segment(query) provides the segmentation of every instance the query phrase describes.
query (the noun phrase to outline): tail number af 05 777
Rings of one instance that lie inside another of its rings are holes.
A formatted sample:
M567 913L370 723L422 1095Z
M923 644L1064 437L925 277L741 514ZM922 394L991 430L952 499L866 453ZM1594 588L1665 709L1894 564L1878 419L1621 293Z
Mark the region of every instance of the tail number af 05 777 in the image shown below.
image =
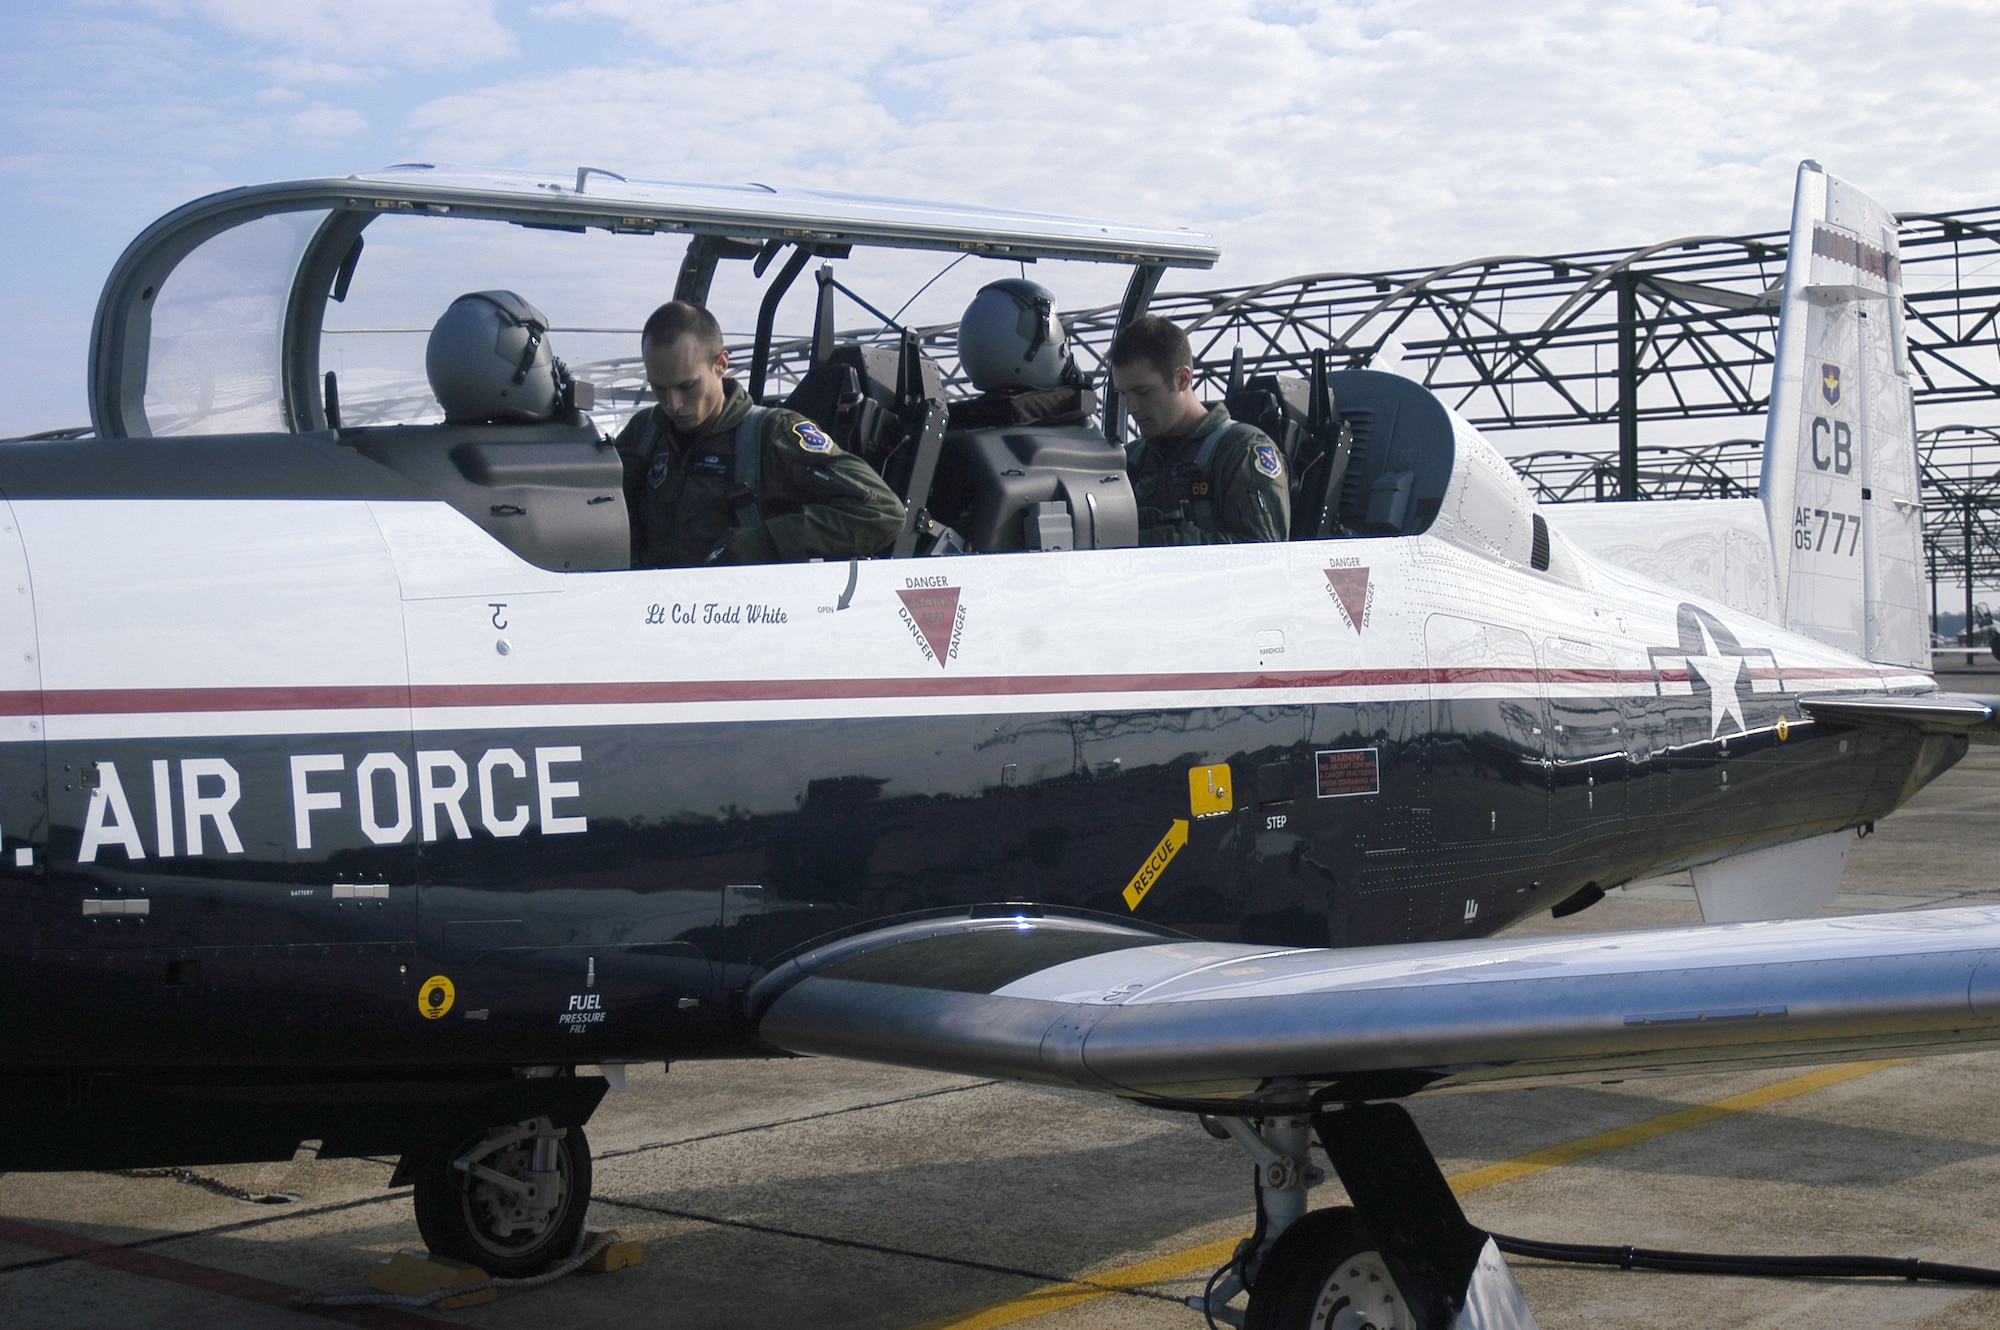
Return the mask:
M397 752L368 752L352 765L342 753L297 754L289 757L291 805L296 848L313 849L314 817L353 816L366 839L377 845L400 845L415 830L426 843L447 835L466 840L473 838L472 818L496 839L520 836L533 821L544 836L586 832L587 818L564 809L581 795L581 784L560 772L583 761L581 746L533 747L530 758L510 747L489 748L471 762L452 749L417 750L413 767ZM218 843L225 854L244 853L234 814L245 793L241 774L227 758L203 757L150 761L154 817L152 854L159 858L206 855ZM115 847L135 862L149 855L116 762L99 761L77 859L91 864L106 847Z
M1852 555L1857 554L1862 525L1861 515L1801 506L1796 508L1793 526L1794 546L1798 550Z

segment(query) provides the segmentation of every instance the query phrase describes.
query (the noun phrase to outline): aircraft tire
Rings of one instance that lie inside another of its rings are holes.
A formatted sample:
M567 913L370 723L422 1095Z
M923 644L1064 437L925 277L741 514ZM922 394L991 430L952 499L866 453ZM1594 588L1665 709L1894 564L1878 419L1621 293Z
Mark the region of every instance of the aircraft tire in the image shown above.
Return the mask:
M452 1145L427 1157L415 1173L413 1203L420 1233L431 1253L474 1265L499 1278L528 1278L573 1254L590 1202L592 1175L590 1147L581 1126L571 1126L557 1145L557 1169L563 1180L561 1200L538 1228L519 1226L520 1216L506 1213L504 1193L452 1165L452 1161L477 1147L487 1136L505 1128L473 1128L455 1135ZM517 1177L527 1169L528 1149L519 1145L497 1152L488 1162L502 1173Z
M1365 1326L1380 1330L1417 1330L1416 1316L1377 1251L1375 1239L1358 1212L1349 1206L1314 1210L1287 1229L1264 1258L1251 1291L1245 1318L1245 1330L1359 1330Z

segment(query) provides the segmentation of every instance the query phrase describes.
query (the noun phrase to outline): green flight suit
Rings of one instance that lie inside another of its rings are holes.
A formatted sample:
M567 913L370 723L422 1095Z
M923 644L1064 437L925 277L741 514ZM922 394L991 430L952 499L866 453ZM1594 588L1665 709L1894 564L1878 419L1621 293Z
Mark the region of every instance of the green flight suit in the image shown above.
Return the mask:
M1289 539L1289 480L1285 460L1276 445L1256 426L1231 421L1224 406L1216 404L1188 434L1143 439L1128 448L1128 468L1138 504L1141 546L1280 541ZM1220 430L1212 446L1206 446L1212 433Z
M735 435L753 404L737 380L728 378L724 408L698 435L685 435L655 406L636 412L615 441L624 469L624 488L631 520L634 568L781 562L872 556L887 548L904 527L904 504L862 458L838 448L808 417L783 409L768 409L760 433L761 456L753 506L735 465Z

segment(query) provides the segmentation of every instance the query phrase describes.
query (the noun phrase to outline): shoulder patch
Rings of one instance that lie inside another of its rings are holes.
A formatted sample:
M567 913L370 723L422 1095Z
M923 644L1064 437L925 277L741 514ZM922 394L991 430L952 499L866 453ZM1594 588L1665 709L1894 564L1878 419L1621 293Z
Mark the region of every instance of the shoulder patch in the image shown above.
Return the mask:
M1257 470L1268 477L1276 479L1281 473L1282 464L1276 445L1269 443L1261 443L1254 446L1253 453L1253 461Z
M801 420L792 427L801 449L818 454L830 453L834 447L833 440L809 420Z

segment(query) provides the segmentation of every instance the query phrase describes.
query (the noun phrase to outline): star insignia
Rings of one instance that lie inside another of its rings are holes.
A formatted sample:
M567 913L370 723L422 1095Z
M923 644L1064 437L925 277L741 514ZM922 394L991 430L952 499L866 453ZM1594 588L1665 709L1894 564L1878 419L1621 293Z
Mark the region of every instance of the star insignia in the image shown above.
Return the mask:
M1700 654L1690 654L1685 658L1690 671L1700 677L1709 691L1711 711L1711 738L1718 736L1724 717L1734 719L1739 733L1748 730L1737 689L1744 665L1743 657L1736 655L1724 655L1716 647L1707 627L1703 625L1700 629L1704 651Z

